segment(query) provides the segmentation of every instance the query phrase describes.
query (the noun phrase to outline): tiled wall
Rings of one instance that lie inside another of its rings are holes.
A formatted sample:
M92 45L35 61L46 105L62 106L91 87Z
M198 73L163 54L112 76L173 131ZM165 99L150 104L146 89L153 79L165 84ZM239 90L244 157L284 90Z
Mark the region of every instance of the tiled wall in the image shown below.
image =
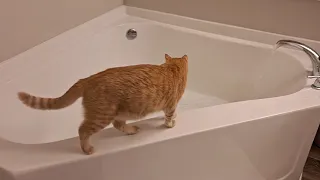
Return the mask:
M301 37L320 41L320 1L314 0L124 0L125 5L165 12L211 21L229 24L244 27L271 32L287 35Z
M28 49L57 35L67 30L85 22L118 6L123 4L123 0L0 0L0 62L7 59Z

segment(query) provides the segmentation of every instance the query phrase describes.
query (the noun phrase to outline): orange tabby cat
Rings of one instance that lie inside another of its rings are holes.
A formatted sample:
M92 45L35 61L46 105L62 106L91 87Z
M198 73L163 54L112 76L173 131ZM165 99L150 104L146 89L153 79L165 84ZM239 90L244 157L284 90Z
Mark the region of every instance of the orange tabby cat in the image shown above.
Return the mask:
M125 120L136 120L154 112L161 111L165 112L165 123L166 127L171 128L175 126L176 107L184 92L186 86L188 69L188 58L186 54L181 58L172 58L166 54L165 56L166 62L160 65L152 65L146 64L111 68L86 78L81 79L70 88L63 96L56 98L48 98L36 97L23 92L18 93L19 99L26 105L32 108L44 110L51 110L64 108L74 103L79 97L83 97L82 103L84 110L84 120L78 129L81 147L85 154L91 154L95 151L93 147L89 142L90 136L103 129L111 123L117 129L127 134L136 134L140 129L136 126L127 125Z

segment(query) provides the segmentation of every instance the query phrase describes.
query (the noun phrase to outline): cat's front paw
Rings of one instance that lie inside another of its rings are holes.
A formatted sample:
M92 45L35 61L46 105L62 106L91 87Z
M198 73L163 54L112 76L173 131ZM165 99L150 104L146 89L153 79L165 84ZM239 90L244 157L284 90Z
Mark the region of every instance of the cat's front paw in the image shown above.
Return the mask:
M89 146L82 147L82 151L85 153L83 154L90 155L94 153L94 147L89 145Z
M172 121L165 121L165 126L168 128L173 128L175 126L176 122L175 120L170 120Z
M133 135L139 132L140 130L141 129L137 126L131 126L127 128L126 133L128 135Z

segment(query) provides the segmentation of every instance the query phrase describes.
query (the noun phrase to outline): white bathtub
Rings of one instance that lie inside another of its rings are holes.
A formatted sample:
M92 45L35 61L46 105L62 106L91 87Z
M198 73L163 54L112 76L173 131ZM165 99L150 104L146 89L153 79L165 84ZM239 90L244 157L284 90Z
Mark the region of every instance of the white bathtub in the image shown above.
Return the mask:
M23 180L58 179L53 175L60 174L59 179L100 179L124 180L129 178L150 180L175 179L192 180L196 179L247 180L294 180L299 178L320 121L320 92L309 88L312 81L306 80L306 72L310 67L310 60L301 52L282 48L271 56L273 47L268 41L283 36L254 31L133 8L121 7L102 16L58 36L0 64L1 101L0 106L1 121L0 128L0 179L8 180L15 179ZM42 96L59 96L79 79L110 67L146 63L158 64L163 63L165 53L175 56L181 56L186 53L189 57L189 79L186 92L180 104L176 127L172 129L161 128L161 113L152 115L139 122L142 132L133 136L126 136L112 128L99 133L94 139L93 143L96 148L96 153L90 156L82 155L77 137L77 130L82 118L80 101L65 109L57 111L41 111L28 108L18 101L16 92L23 91ZM135 28L139 36L133 40L127 40L124 33L131 28ZM320 48L320 43L294 38L298 40ZM160 17L167 23L157 22ZM149 17L149 20L133 16ZM178 26L169 25L176 21Z

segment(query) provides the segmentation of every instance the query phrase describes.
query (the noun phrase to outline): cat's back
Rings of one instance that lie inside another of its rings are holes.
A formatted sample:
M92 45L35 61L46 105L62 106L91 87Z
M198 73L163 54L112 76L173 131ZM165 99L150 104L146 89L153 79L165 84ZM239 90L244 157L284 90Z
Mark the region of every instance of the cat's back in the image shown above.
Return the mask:
M91 76L86 79L87 85L91 88L102 88L108 91L122 90L126 89L127 90L131 89L131 91L140 88L155 88L158 86L162 86L166 79L170 78L166 68L160 65L143 64L137 65L118 67L106 69L106 70Z
M156 105L162 102L172 88L166 69L162 66L156 65L147 65L138 65L121 67L111 68L92 76L87 79L87 85L85 89L84 96L85 101L89 100L90 102L95 100L99 101L104 100L111 101L119 106L121 111L140 112L142 108L146 112L152 111Z
M176 102L180 99L184 89L184 78L185 74L183 73L184 67L182 63L175 59L172 61L168 61L161 65L142 64L138 65L127 66L111 68L84 79L85 85L83 96L83 105L87 108L91 108L96 109L97 105L101 110L101 107L107 107L111 106L117 109L118 113L142 117L149 113L164 109L166 107L174 106Z

